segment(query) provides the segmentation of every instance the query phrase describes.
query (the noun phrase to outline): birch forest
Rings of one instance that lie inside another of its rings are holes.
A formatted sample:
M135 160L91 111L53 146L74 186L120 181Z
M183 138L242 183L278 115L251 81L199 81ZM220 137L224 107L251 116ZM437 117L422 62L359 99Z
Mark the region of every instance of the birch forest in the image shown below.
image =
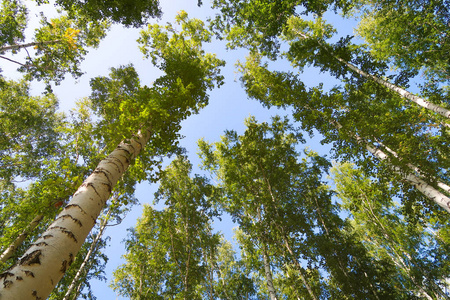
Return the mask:
M0 300L150 299L335 300L381 300L450 300L450 0L441 0L74 0L2 0L0 4Z

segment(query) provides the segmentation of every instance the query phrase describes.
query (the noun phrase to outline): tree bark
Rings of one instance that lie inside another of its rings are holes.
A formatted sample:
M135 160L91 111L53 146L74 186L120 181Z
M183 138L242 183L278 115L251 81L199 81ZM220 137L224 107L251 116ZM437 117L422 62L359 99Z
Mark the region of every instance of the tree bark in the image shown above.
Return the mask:
M44 233L28 250L15 266L0 275L0 296L2 300L11 299L31 300L46 299L72 262L95 223L111 193L113 188L135 158L143 148L150 138L151 131L148 129L140 132L132 139L121 142L111 154L100 162L94 171L77 190L68 204Z
M5 262L13 255L15 251L25 240L32 231L37 227L44 216L42 215L37 215L27 226L23 231L6 249L1 255L0 258L0 262Z
M437 181L436 182L437 186L443 190L448 193L450 193L450 186L440 181L435 178L432 179ZM400 160L402 160L401 159L395 151L394 151L378 140L375 141L380 144L386 151L390 153L396 158ZM413 172L417 172L419 174L424 174L418 167L411 164L412 163L407 163L407 165Z
M103 234L103 233L106 228L107 223L111 210L108 210L107 214L104 220L103 220L98 233L92 242L90 247L84 259L70 285L63 299L64 300L69 300L72 293L76 286L79 279L87 264L88 263L91 256L96 248L98 242Z
M63 40L55 40L51 41L35 42L33 42L25 44L10 45L8 46L0 47L0 51L15 50L19 50L23 48L26 48L34 46L39 46L51 44L55 44L60 42Z
M450 213L450 198L429 184L419 177L411 173L406 173L398 167L394 165L390 164L391 169L396 173L402 176L405 180L411 184L417 189L424 195L428 198L433 201L440 206L445 210ZM363 146L373 155L381 161L386 160L390 161L388 155L381 150L376 148L368 143L368 142L356 134L352 134L358 143ZM332 120L331 123L339 130L343 129L342 125L336 121Z
M367 73L363 71L354 65L350 63L335 55L329 51L324 46L322 42L318 41L319 46L327 52L334 58L343 64L356 73L366 78L372 79L374 81L386 87L390 90L398 94L403 98L413 102L422 107L428 110L430 110L450 120L450 110L449 110L438 105L430 102L409 92L404 89L375 76ZM306 34L296 31L297 34L303 39L309 38ZM449 127L450 125L444 123L443 126Z
M271 300L278 300L275 289L273 283L272 273L271 270L269 258L267 254L266 244L262 241L263 258L264 268L265 272L266 282L268 288L269 294Z
M391 165L392 170L396 173L399 174L407 181L415 187L424 195L428 198L432 200L448 212L450 213L450 198L429 184L419 177L411 173L406 173L396 166ZM376 157L381 160L387 160L388 156L384 152L379 149L375 148L368 143L364 141L366 149Z
M450 110L444 108L436 104L429 102L422 98L411 93L404 89L375 76L367 73L358 68L352 64L338 57L333 55L336 59L345 65L350 69L356 73L372 80L386 87L392 91L400 95L401 97L413 102L420 106L424 108L432 111L450 120ZM447 124L444 125L447 126Z

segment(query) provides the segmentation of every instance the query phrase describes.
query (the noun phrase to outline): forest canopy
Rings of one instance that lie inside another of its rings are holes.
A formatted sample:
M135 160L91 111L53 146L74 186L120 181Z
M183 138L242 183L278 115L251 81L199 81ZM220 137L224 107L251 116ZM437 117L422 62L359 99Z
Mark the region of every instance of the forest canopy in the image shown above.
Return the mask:
M90 299L119 296L128 299L450 299L450 284L450 182L449 178L450 118L449 88L450 78L450 4L447 0L425 1L354 1L220 0L165 3L156 1L65 1L39 1L4 0L0 6L0 299Z

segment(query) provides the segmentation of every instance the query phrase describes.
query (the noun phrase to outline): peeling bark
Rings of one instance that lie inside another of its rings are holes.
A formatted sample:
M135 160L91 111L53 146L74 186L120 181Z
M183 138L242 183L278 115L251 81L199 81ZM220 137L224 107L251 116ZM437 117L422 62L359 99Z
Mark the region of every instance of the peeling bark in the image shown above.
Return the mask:
M128 168L130 163L140 152L150 138L150 129L138 133L133 139L120 143L116 149L107 157L100 162L96 169L77 190L68 204L55 220L36 242L28 250L18 264L9 269L8 273L14 276L6 276L0 273L0 291L1 299L18 299L25 300L46 299L63 275L66 269L72 262L95 223L110 195L111 191L118 181Z

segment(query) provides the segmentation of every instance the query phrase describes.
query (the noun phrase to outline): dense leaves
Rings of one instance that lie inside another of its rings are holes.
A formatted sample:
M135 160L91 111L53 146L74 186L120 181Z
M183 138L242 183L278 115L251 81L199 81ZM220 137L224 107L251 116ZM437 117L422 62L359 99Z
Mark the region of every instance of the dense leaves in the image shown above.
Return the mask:
M123 0L119 1L97 0L79 1L61 0L57 0L56 3L72 14L79 14L93 20L101 21L108 20L128 26L140 27L148 22L150 18L160 17L162 13L159 7L159 0ZM45 2L42 0L38 0L38 2Z
M164 201L165 209L158 211L149 206L145 207L143 216L138 222L136 229L131 230L127 245L128 252L125 256L127 262L115 271L115 280L112 287L122 295L135 299L162 299L175 296L181 299L201 299L202 287L208 284L207 279L208 259L214 255L220 240L218 235L212 233L211 224L211 218L215 213L211 202L213 190L212 186L202 177L197 176L190 178L191 165L184 157L177 157L165 171L161 178L161 185L156 195L156 201Z

